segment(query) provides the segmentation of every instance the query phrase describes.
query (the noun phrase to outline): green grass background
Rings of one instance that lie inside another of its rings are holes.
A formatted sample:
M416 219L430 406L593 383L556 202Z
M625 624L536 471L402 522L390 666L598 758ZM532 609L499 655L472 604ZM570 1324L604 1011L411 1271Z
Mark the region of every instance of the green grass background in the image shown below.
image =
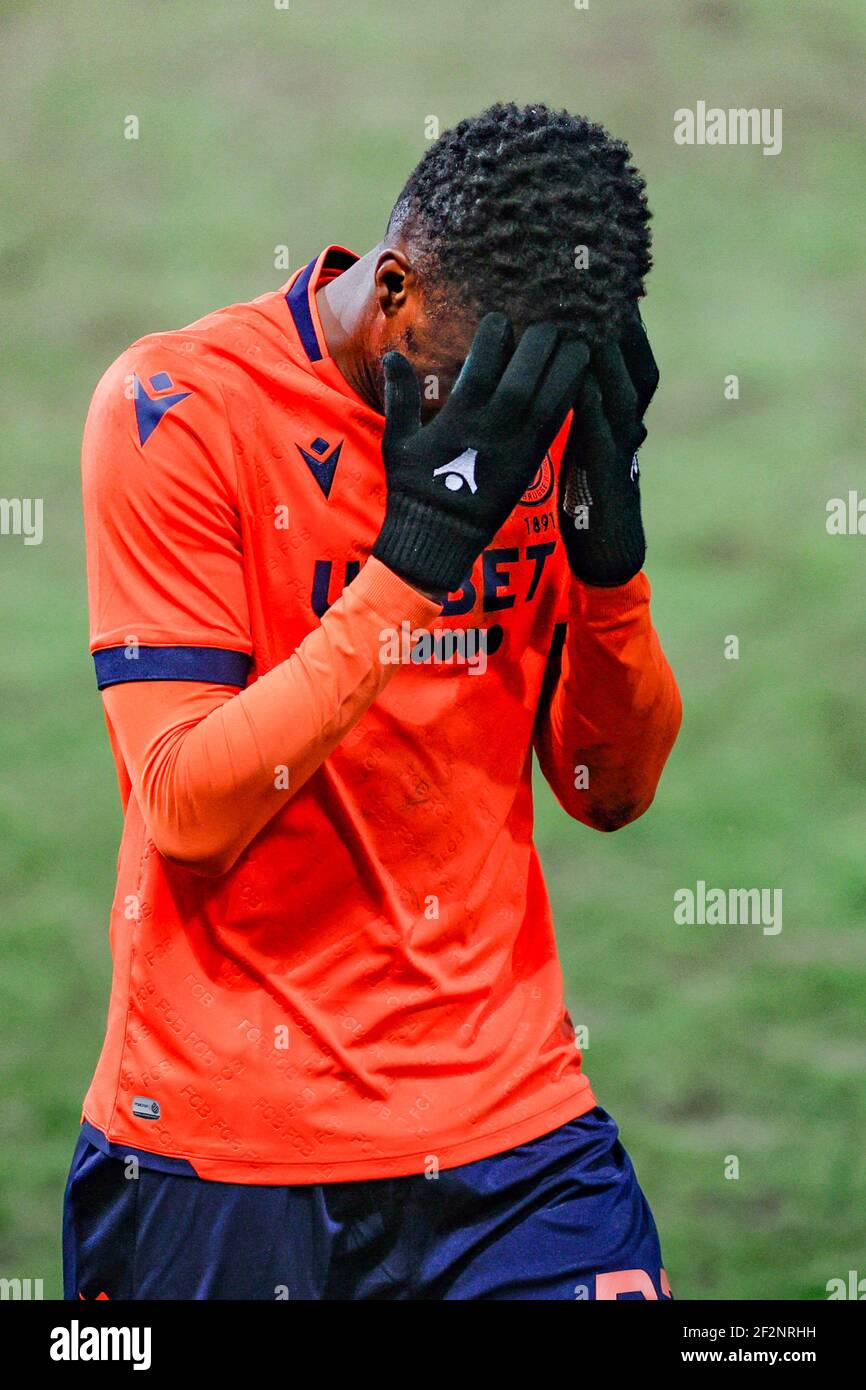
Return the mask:
M37 548L0 536L4 660L0 666L2 954L0 977L0 1274L45 1278L47 1295L58 1296L60 1201L83 1094L99 1049L110 976L105 930L121 819L87 644L77 449L88 398L102 369L133 339L275 286L274 246L287 243L295 266L333 240L363 251L378 239L393 198L424 147L424 118L436 114L443 127L497 99L542 100L592 115L629 140L650 184L657 260L645 313L663 376L642 461L655 617L685 695L685 724L653 810L633 828L605 837L571 824L539 787L539 839L551 886L572 1014L591 1029L586 1065L602 1103L616 1115L656 1213L676 1294L693 1298L824 1298L827 1279L866 1269L864 1143L866 856L864 852L864 537L827 537L825 502L864 482L856 419L857 257L865 160L858 132L866 11L860 0L594 0L581 12L568 0L293 1L167 0L6 0L0 25L2 188L2 495L45 498L45 542ZM783 108L784 149L775 159L754 148L679 148L672 140L675 108L707 103ZM720 886L782 886L785 929L774 938L753 927L675 927L671 895L701 878ZM723 399L725 374L740 375L740 401ZM140 140L122 138L126 115L140 117ZM722 658L727 634L740 637L740 660ZM739 1157L740 1179L724 1180L725 1156Z

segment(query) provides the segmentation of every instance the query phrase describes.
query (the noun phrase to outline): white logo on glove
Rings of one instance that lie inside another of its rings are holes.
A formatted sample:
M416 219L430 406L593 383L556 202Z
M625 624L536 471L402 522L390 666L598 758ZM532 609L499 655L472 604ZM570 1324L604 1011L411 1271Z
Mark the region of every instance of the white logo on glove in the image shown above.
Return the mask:
M475 449L468 448L457 458L434 470L433 477L445 474L445 486L452 491L458 491L466 483L473 494L477 491L475 479L475 460L478 454Z

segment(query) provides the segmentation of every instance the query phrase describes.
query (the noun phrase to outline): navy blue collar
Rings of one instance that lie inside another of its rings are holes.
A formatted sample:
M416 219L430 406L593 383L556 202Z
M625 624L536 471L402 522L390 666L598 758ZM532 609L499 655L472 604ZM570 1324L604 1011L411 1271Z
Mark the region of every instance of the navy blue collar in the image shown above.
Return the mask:
M343 247L330 246L307 265L297 276L285 296L286 301L300 339L310 361L319 361L326 355L317 333L310 301L320 275L325 271L331 271L330 279L341 273L358 260L358 256Z

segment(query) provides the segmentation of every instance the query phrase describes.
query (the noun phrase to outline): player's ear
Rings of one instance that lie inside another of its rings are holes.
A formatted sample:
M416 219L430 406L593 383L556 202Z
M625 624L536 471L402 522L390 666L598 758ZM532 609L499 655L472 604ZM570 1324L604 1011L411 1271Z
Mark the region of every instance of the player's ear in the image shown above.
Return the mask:
M417 291L417 278L409 258L401 251L395 248L387 248L380 253L374 271L374 290L380 311L387 317L392 317L410 308Z

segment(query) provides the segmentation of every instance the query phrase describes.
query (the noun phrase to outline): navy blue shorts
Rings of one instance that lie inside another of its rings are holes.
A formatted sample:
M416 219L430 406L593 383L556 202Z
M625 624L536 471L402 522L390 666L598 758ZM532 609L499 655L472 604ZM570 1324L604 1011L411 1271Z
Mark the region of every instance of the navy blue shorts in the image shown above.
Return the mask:
M670 1297L655 1224L612 1119L599 1108L544 1136L492 1157L425 1176L310 1185L266 1186L221 1183L139 1167L102 1152L82 1133L76 1148L66 1191L64 1215L64 1278L66 1299L246 1300L443 1300L501 1299L510 1300L660 1299Z

